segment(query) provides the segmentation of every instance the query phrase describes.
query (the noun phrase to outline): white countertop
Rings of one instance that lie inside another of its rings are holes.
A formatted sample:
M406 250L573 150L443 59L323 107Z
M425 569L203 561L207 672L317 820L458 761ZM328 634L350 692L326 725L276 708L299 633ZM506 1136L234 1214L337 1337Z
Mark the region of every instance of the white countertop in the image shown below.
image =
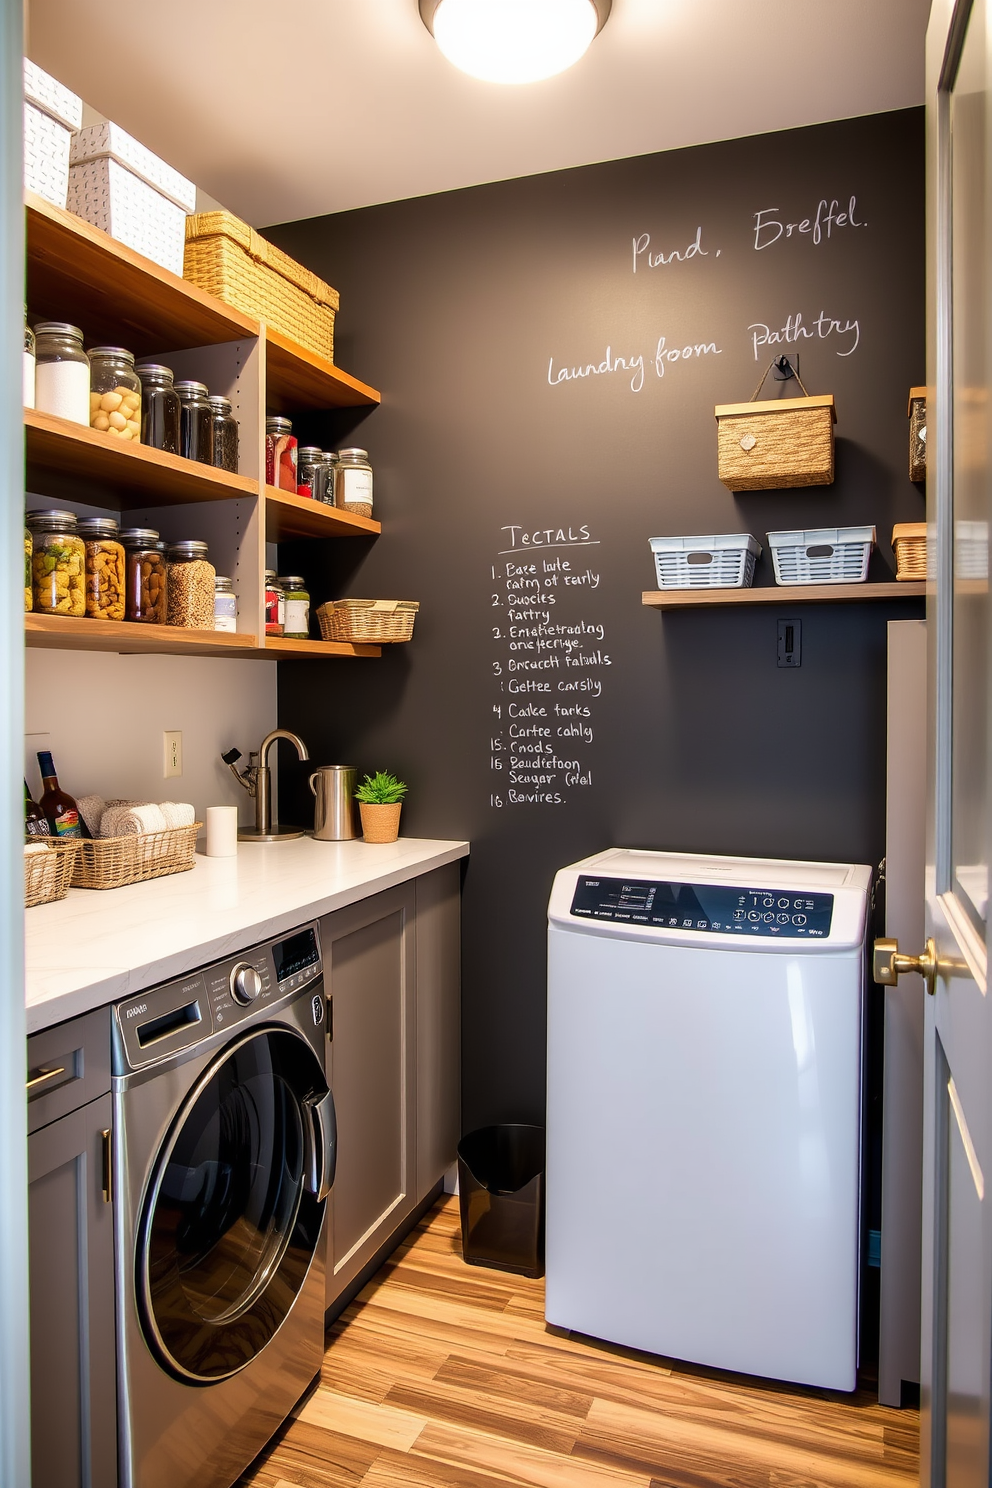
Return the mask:
M71 890L65 900L26 911L26 1001L29 1034L233 954L246 947L468 855L468 842L401 838L393 844L375 845L359 841L331 843L305 838L274 844L239 843L238 857L226 859L197 856L194 870L111 891Z

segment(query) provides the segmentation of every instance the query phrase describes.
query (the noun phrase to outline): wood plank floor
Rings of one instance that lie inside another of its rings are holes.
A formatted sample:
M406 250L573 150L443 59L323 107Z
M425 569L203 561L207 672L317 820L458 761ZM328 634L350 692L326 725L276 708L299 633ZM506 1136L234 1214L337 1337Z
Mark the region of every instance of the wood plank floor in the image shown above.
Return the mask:
M461 1262L457 1199L439 1203L330 1330L320 1386L241 1482L241 1488L493 1488L508 1484L539 1488L910 1488L918 1479L918 1413L885 1409L867 1388L852 1396L749 1381L641 1355L547 1328L543 1319L543 1283L465 1265Z

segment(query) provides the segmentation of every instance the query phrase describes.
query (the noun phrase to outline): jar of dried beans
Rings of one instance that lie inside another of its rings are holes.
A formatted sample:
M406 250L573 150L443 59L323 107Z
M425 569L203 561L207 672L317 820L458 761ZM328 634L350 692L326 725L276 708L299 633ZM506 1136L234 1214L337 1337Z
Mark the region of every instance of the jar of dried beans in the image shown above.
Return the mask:
M120 534L126 556L126 620L142 623L167 624L166 560L158 545L159 533L153 529L134 528L125 530Z
M89 422L92 428L125 441L141 442L141 382L134 368L134 356L130 351L119 347L97 347L89 350L90 372Z
M214 630L215 569L208 559L208 545L201 541L185 541L171 545L168 549L167 582L167 624L193 629Z
M86 558L86 614L92 618L121 622L125 616L125 551L118 539L118 523L111 518L91 518L78 521L79 534L84 539Z

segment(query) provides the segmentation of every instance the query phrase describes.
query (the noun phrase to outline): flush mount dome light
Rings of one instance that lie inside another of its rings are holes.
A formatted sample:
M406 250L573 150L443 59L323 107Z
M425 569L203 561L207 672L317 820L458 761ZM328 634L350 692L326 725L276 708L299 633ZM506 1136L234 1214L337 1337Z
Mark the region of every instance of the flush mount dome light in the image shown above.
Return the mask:
M444 55L459 69L481 80L499 83L526 83L548 78L567 69L580 59L609 17L612 0L419 0L420 14Z

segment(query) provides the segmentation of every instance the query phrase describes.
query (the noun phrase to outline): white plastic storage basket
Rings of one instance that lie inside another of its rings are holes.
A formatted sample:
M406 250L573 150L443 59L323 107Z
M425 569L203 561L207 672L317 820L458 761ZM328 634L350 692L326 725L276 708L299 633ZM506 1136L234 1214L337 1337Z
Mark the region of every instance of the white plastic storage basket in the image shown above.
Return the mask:
M79 128L82 116L82 100L29 60L24 59L24 183L26 187L61 208L66 207L72 133Z
M866 580L870 554L875 542L875 526L851 527L768 532L767 537L772 556L776 583L782 585L858 583Z
M68 196L69 210L181 277L183 270L186 216L196 208L196 186L113 123L102 123L79 131L72 140Z
M761 547L749 533L715 535L664 537L649 539L654 558L658 584L660 589L742 588L751 586L756 559L761 553Z

